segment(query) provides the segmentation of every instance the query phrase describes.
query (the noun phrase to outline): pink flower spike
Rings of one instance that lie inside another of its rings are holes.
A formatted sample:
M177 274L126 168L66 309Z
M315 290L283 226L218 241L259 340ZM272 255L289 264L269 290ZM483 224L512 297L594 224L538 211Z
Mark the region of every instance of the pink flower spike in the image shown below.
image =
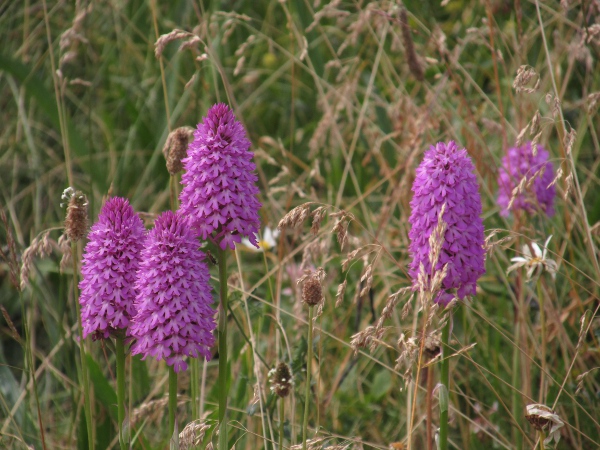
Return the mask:
M149 233L143 251L136 286L139 292L136 302L138 312L130 328L130 335L138 340L132 345L132 354L142 354L144 360L149 354L159 360L164 359L176 372L185 371L187 366L183 358L203 355L207 360L211 358L210 348L214 345L215 312L210 305L213 301L208 268L204 260L205 256L198 248L198 243L186 217L179 212L166 211L156 219L154 228Z
M187 157L182 160L185 171L180 182L184 185L180 197L182 214L191 218L191 224L203 239L210 237L222 248L234 249L236 243L240 242L242 237L253 239L254 233L258 233L260 222L258 211L262 205L257 198L259 191L256 185L255 165L252 161L253 153L249 151L250 144L243 126L235 117L230 108L224 104L215 104L209 111L194 133L194 140L189 144ZM229 225L235 220L242 220L233 230Z
M126 329L136 312L134 302L137 292L134 285L142 250L145 230L142 220L130 205L128 200L120 197L112 197L102 207L98 220L92 227L88 236L89 241L85 248L82 264L82 279L79 285L81 293L79 298L84 338L91 334L94 339L107 338L121 329Z

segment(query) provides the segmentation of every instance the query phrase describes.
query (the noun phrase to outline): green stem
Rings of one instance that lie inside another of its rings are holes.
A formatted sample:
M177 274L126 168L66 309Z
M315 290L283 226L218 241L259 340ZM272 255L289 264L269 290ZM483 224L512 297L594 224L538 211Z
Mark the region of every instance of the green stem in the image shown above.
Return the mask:
M517 421L521 414L521 405L520 388L521 384L520 369L521 352L520 354L521 336L521 317L520 317L523 305L520 299L515 314L515 333L514 342L515 340L512 364L512 375L511 384L513 389L512 392L512 412L513 420ZM516 427L513 430L513 437L516 450L522 450L522 435Z
M308 351L306 369L306 377L305 400L305 405L302 429L303 443L302 450L306 450L307 446L307 434L308 420L309 404L310 394L311 364L313 356L313 323L314 306L309 306L308 333Z
M227 450L227 444L228 440L227 431L227 398L228 394L227 389L228 374L227 355L227 313L228 309L227 286L227 275L226 250L219 249L218 256L220 291L219 320L218 326L219 364L219 425L219 450Z
M279 422L280 420L279 427L279 444L278 448L279 450L283 450L283 443L284 429L285 407L285 398L281 397L280 413Z
M539 440L540 444L540 450L545 450L544 439L545 439L545 435L543 431L540 431L540 436Z
M29 326L30 328L29 320L26 316L25 311L25 307L21 290L19 290L19 294L25 333L25 366L27 366L31 377L33 391L36 403L38 418L38 423L40 430L43 450L46 450L45 433L42 421L42 417L39 399L37 391L37 382L35 374L35 366L33 356L33 350L31 345L31 341L29 333Z
M177 373L174 371L173 366L169 366L169 427L169 440L173 437L176 424L177 400Z
M541 340L541 368L540 381L539 402L543 404L545 403L545 385L546 363L546 329L545 308L545 304L542 289L540 276L537 281L537 290L539 306L540 310Z
M117 395L118 417L118 421L119 439L121 450L129 449L128 440L123 432L123 427L125 416L125 351L124 338L120 336L116 338L116 360L117 382Z
M198 358L191 358L190 365L190 374L192 411L192 420L196 420L199 419L198 410L199 386L200 384L199 377L199 362Z
M445 387L445 392L441 395L447 395L449 398L449 357L450 349L448 345L450 329L452 318L450 314L442 330L441 342L442 346L440 383ZM448 416L449 404L447 404L440 412L439 443L439 450L447 450L448 446Z
M78 269L77 265L78 251L77 243L72 243L73 279L74 299L76 307L76 312L78 320L78 329L80 340L79 344L81 363L81 370L84 393L84 407L88 438L88 445L90 450L94 450L95 445L93 433L92 410L88 372L88 368L85 351L85 340L83 337L82 320L78 295Z

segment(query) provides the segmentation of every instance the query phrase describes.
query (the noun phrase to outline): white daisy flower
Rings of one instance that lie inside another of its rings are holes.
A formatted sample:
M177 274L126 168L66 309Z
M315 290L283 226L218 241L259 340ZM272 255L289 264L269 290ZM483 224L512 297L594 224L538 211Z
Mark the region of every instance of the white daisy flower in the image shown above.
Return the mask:
M259 248L257 248L252 244L250 242L248 238L243 238L241 242L244 246L254 251L259 252L267 251L273 249L277 244L277 239L280 235L280 231L276 229L274 230L267 226L264 230L262 235L262 239L257 238Z
M555 278L558 267L557 261L547 258L548 244L552 237L552 235L544 242L543 251L537 243L532 243L531 247L525 244L522 248L523 256L514 257L510 259L514 264L508 267L507 274L516 269L522 267L527 267L527 279L530 280L535 270L539 267L547 271ZM533 249L533 253L532 255L531 249Z

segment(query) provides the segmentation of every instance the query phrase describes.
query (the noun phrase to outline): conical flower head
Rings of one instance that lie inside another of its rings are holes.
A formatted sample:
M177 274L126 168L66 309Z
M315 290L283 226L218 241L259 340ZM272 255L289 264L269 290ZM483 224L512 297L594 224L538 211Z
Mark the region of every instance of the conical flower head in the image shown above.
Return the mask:
M554 201L556 193L555 186L550 186L554 177L553 165L549 160L549 153L538 144L537 152L534 156L532 143L528 142L522 146L509 148L506 154L502 159L502 164L499 170L498 181L499 186L498 203L501 208L501 216L509 216L509 209L518 210L523 210L530 213L540 209L550 217L554 216ZM512 201L514 189L522 183L521 188Z
M212 300L209 270L204 260L205 256L198 248L198 243L186 217L178 213L167 211L156 219L154 228L149 232L143 251L136 286L139 292L136 301L137 313L130 328L130 335L137 340L132 347L132 354L142 354L144 359L149 355L159 360L164 359L176 372L185 371L187 367L184 356L197 358L201 355L208 359L212 356L208 349L214 345L214 337L212 333L216 326L214 311L211 307Z
M80 298L83 333L84 338L92 333L94 338L107 338L119 329L126 329L136 312L134 304L137 293L135 286L136 273L138 269L145 232L143 222L125 198L113 197L108 200L102 208L97 222L92 226L83 257L81 273L83 277L79 285L81 291Z
M410 203L412 211L409 220L411 227L409 234L410 242L409 249L412 261L409 267L409 273L413 280L413 287L418 288L420 266L423 265L427 280L431 284L432 269L430 258L432 251L429 238L438 226L439 215L444 207L443 220L447 227L440 239L439 255L433 273L441 272L447 264L447 272L435 301L446 305L453 297L453 289L459 298L475 294L477 280L485 272L484 261L484 228L480 215L482 210L481 201L473 164L465 149L459 149L455 142L451 141L447 144L440 142L428 150L417 170L412 190L414 194Z
M256 236L260 226L258 211L262 205L256 197L259 191L256 185L257 177L255 173L256 166L252 161L253 153L249 151L250 142L242 125L226 104L215 104L209 111L194 133L194 139L188 148L187 156L183 161L185 171L181 182L184 186L180 196L182 213L190 217L192 226L196 228L203 239L211 238L223 249L235 247L235 243L241 242L242 237L247 237L254 246L258 247Z

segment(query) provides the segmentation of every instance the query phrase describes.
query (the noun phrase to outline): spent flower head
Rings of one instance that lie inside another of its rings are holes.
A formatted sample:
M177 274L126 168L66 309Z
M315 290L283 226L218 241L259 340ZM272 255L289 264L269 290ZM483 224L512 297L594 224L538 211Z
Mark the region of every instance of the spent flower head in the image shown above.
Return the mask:
M482 210L479 189L472 162L465 149L459 149L455 142L451 141L448 144L441 142L432 147L426 152L423 160L418 167L412 189L414 194L410 203L412 211L409 220L411 227L409 234L410 242L409 250L412 260L409 268L414 290L419 288L419 275L422 266L426 279L430 284L434 281L436 273L446 273L434 301L447 305L454 296L451 290L456 290L456 294L461 300L467 295L475 295L477 279L485 272L484 261L484 228L480 215ZM435 239L429 239L435 233Z
M166 211L156 219L154 228L149 232L142 254L142 258L136 286L139 291L136 301L137 314L130 329L130 335L137 339L132 348L132 354L142 354L144 359L149 355L159 360L163 359L178 372L187 370L185 356L197 358L201 355L208 359L212 356L209 350L214 344L213 330L216 326L214 311L210 306L213 301L208 268L203 260L205 256L198 248L198 244L186 217L179 212Z
M502 161L498 177L499 192L498 197L498 203L501 208L500 216L508 216L510 210L522 210L530 213L540 209L550 217L554 215L554 201L556 193L555 187L552 183L554 176L552 164L549 160L549 153L541 145L537 145L537 151L535 155L532 141L523 145L509 148Z
M65 233L71 242L76 242L82 239L87 234L88 220L88 200L83 192L70 187L69 187L63 191L61 198L66 201L67 209L66 217L64 223ZM64 205L61 202L61 207Z
M271 386L270 389L278 396L282 398L288 396L294 385L294 381L290 366L284 362L279 362L277 366L269 371L268 375Z
M209 111L194 133L194 139L188 148L187 157L182 160L185 170L181 182L184 186L180 196L182 213L191 218L191 224L199 233L203 239L212 238L222 249L235 248L235 243L240 243L244 236L253 246L258 247L257 236L260 224L258 212L261 206L256 196L259 192L256 184L257 176L254 172L256 167L252 161L253 153L249 151L250 142L247 138L244 128L226 104L215 104Z
M547 445L554 439L557 444L560 439L560 428L564 427L564 423L560 418L557 413L544 404L531 404L526 406L527 413L525 416L528 422L537 430L548 434L543 443Z
M120 330L127 329L135 313L134 301L137 294L135 287L136 273L138 269L145 232L143 222L125 198L112 197L103 205L97 222L93 225L89 234L89 241L85 248L82 263L82 279L79 285L81 291L80 298L83 333L84 338L92 333L94 338L106 338Z

